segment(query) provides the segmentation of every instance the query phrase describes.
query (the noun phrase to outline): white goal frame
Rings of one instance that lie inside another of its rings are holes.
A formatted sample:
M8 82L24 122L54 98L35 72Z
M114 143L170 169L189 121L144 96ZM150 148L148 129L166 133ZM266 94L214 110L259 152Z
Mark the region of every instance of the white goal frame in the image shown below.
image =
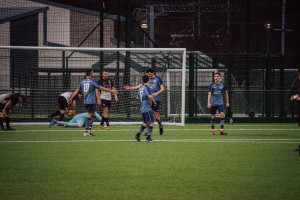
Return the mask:
M4 49L11 50L9 49L22 50L46 50L67 51L103 51L101 52L110 51L119 51L140 52L172 52L181 52L182 58L181 57L182 63L181 62L182 68L181 70L182 72L182 84L181 91L182 89L181 102L181 114L180 118L181 122L167 123L167 122L163 124L167 124L180 125L182 126L185 125L185 101L186 79L186 48L97 48L75 47L48 47L42 46L44 47L30 46L0 46L0 49ZM169 95L168 89L170 89L171 88L167 88L167 93L169 99ZM131 123L127 123L125 124L129 124Z

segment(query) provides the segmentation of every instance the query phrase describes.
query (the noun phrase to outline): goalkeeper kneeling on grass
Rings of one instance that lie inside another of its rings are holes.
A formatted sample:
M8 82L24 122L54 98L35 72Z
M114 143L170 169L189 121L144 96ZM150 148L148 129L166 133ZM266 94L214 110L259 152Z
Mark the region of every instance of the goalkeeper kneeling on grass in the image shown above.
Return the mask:
M85 126L85 124L87 120L87 112L83 113L81 113L76 115L68 122L62 121L58 121L54 119L53 118L49 125L50 127L56 124L59 126L68 127L77 127L79 128ZM95 121L101 122L102 120L102 118L97 112L95 116Z

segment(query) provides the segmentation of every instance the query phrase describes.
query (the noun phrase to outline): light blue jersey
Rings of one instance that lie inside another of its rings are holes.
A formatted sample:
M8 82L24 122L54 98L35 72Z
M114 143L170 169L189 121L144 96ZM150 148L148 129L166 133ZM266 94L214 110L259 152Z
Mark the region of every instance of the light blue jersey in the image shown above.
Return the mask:
M222 105L224 104L223 97L224 94L226 90L227 92L227 86L222 82L218 83L220 84L215 83L211 83L210 87L209 88L209 92L211 92L211 98L210 100L211 106L217 106Z
M151 94L155 93L160 90L161 85L163 85L163 83L161 79L161 78L158 77L158 76L154 76L156 77L150 78L150 81L149 86L151 90ZM154 98L155 101L160 101L161 97L161 94L160 94L155 97Z
M150 111L152 110L151 105L152 107L152 103L148 96L151 95L151 91L148 85L143 85L139 90L139 98L141 103L140 104L140 109L141 113L145 113Z
M99 86L98 83L94 80L89 78L85 78L87 79L84 79L79 83L78 88L81 92L82 91L84 98L84 104L95 104L97 103L96 99L96 95L95 90L100 87Z
M85 125L85 124L87 120L87 114L88 114L86 111L85 113L81 113L74 116L69 122L69 123L73 123ZM95 116L96 117L96 121L101 122L102 120L102 118L97 112Z

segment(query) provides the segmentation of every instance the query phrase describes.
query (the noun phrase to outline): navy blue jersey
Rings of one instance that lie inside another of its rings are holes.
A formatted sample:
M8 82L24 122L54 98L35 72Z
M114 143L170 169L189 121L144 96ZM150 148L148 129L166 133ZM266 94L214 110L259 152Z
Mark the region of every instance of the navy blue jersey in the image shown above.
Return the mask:
M151 90L151 94L155 93L160 90L161 85L163 85L163 81L162 83L161 77L160 79L158 76L154 76L156 77L150 78L150 82L149 85ZM160 94L155 97L154 98L155 101L160 101L161 97L161 94Z
M152 103L148 96L151 95L151 91L148 85L143 85L139 90L140 107L140 108L141 113L144 113L152 110L151 105L152 107Z
M211 97L210 102L212 106L217 106L222 105L224 104L223 97L224 94L226 90L227 92L227 86L222 82L218 83L220 84L215 83L211 83L210 87L209 88L209 92L211 92Z
M81 92L82 91L84 98L84 104L96 104L97 102L96 98L96 94L95 92L98 87L99 89L99 87L98 83L94 80L89 78L85 78L87 79L84 79L79 83L78 88Z

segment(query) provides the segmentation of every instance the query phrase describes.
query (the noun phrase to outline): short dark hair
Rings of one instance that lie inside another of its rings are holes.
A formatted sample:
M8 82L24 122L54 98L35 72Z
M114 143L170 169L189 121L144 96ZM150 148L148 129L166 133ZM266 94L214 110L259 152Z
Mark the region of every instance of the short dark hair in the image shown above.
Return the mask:
M91 76L93 72L93 69L87 69L86 72L86 76Z
M143 75L142 79L143 81L143 83L147 83L149 80L149 76L147 75Z
M102 75L103 73L104 72L109 72L109 70L107 69L103 69L101 73Z
M219 72L214 72L214 75L216 75L216 74L220 76L221 78L221 73Z
M146 71L146 73L152 72L150 73L155 73L155 69L151 67L150 69L149 67Z

